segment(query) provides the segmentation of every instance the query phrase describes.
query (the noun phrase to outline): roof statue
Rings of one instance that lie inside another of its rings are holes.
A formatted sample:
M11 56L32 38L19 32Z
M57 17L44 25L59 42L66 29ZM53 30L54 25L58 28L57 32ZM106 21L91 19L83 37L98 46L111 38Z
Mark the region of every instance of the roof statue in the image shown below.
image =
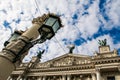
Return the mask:
M107 44L107 39L103 39L105 40L98 40L98 44L101 46L106 46Z
M72 44L68 46L69 49L69 53L73 53L73 51L75 47L76 46Z
M41 58L41 57L45 50L41 51L39 51L37 57L40 58Z

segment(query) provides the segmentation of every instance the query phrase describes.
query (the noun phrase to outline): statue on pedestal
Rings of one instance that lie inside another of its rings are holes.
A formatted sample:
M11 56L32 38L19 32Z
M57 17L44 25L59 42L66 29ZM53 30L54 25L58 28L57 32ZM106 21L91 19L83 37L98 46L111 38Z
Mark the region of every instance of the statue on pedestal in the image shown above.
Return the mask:
M73 51L75 47L76 46L72 44L68 46L69 49L69 53L73 53Z
M43 51L39 51L37 57L41 59L42 54L46 51L44 49Z
M101 46L106 46L107 44L107 39L103 39L105 40L98 40L98 44Z

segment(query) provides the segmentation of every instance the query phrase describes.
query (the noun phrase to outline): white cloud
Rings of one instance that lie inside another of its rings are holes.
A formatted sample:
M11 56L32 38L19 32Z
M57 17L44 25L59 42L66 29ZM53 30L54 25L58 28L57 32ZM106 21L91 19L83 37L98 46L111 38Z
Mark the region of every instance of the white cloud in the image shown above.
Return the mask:
M115 26L116 25L120 25L120 4L119 0L114 0L110 3L106 5L108 6L106 7L108 11L107 10L108 15ZM109 9L108 10L108 8L109 8Z
M80 31L81 31L83 39L84 38L86 38L91 36L97 32L99 28L100 23L98 19L98 15L99 9L98 4L100 3L97 1L92 4L91 5L87 11L88 13L88 15L82 16L79 18L79 21L77 25L78 26Z
M108 21L107 21L102 18L102 20L105 26L104 27L104 28L109 30L115 27L118 27L120 24L120 4L119 0L110 0L112 1L109 0L105 2L107 3L104 5L106 12L104 12L107 16L109 19ZM104 16L103 15L103 17L104 17Z
M0 45L1 43L0 48L0 52L2 49L3 47L4 49L4 45L3 45L5 41L7 41L9 38L11 33L9 29L1 28L0 31L0 39L1 37L0 41ZM1 27L1 26L0 25L0 27ZM3 31L4 31L4 32L3 33Z

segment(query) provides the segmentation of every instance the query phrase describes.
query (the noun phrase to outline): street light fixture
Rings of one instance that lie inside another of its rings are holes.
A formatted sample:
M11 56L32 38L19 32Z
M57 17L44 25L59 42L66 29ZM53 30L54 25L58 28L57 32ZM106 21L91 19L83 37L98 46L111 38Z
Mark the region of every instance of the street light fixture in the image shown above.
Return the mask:
M40 39L44 41L47 39L51 39L60 28L61 27L62 27L61 21L59 17L60 16L57 16L53 14L49 14L49 16L45 21L41 27L38 29L40 30L38 30L41 36Z
M7 46L11 41L15 40L20 36L22 36L20 35L24 32L22 31L15 31L7 41L5 41L4 46Z
M19 52L17 56L14 60L14 62L16 62L19 56L27 51L36 44L38 43L42 43L46 41L47 39L51 39L60 28L62 27L61 20L59 17L59 16L52 14L48 14L48 16L45 20L44 22L38 30L38 31L40 34L40 38L35 40L33 40L27 43L27 45ZM39 56L42 54L38 55Z

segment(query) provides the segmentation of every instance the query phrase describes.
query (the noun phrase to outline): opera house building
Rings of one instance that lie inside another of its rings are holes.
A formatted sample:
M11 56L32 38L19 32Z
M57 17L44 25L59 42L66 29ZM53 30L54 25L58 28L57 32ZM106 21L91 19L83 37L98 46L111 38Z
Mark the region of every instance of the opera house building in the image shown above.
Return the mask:
M92 56L77 54L72 53L68 53L53 59L45 62L40 62L40 58L38 56L34 56L31 61L27 63L23 63L12 72L8 79L9 80L120 80L120 56L119 56L117 51L115 48L112 52L110 49L110 47L109 45L105 45L103 46L99 46L99 51L94 53L94 55Z

